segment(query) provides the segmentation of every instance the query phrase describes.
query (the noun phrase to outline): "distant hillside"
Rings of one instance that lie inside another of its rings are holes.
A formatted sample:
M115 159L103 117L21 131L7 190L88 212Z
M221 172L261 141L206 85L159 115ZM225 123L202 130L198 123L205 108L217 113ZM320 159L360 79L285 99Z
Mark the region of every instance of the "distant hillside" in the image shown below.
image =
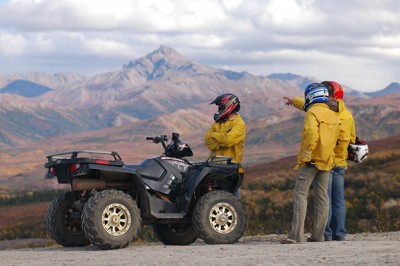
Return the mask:
M68 73L58 73L52 74L48 73L28 72L27 73L23 73L3 75L0 74L0 87L4 87L16 80L23 80L28 81L42 85L56 90L62 88L71 87L78 83L85 81L86 77L78 74Z
M0 90L0 93L7 93L19 95L24 97L31 98L39 96L44 94L50 91L54 90L50 88L36 83L24 80L15 80Z
M316 79L307 77L302 77L302 76L290 73L274 73L269 75L268 74L268 78L281 81L287 82L292 84L300 89L300 93L304 92L303 91L310 83L317 82Z
M290 73L275 73L268 75L268 77L273 79L288 80L293 80L303 78L299 75L298 75Z
M383 96L386 95L396 93L400 93L400 84L395 82L394 82L390 84L390 85L383 89L375 92L367 93L366 94L371 97Z

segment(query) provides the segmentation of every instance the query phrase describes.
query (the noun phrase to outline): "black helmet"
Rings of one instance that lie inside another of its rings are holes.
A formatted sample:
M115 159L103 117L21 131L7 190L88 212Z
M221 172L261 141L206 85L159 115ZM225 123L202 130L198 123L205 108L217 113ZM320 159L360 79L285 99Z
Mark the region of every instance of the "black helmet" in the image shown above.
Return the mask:
M218 113L214 115L214 120L217 122L223 122L227 120L230 114L238 112L240 109L240 102L238 98L238 97L233 94L229 93L227 93L219 96L209 104L216 104L218 107Z

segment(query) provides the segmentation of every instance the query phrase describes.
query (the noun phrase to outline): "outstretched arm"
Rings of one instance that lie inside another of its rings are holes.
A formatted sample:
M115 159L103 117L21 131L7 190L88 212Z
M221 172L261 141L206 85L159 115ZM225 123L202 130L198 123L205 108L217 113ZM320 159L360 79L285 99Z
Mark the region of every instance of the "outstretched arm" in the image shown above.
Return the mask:
M284 97L282 98L286 100L286 105L292 105L296 108L300 110L304 110L303 107L304 107L305 99L301 97L295 97L291 98L287 97Z
M286 100L285 104L288 105L293 105L293 98L288 97L284 97L282 98Z

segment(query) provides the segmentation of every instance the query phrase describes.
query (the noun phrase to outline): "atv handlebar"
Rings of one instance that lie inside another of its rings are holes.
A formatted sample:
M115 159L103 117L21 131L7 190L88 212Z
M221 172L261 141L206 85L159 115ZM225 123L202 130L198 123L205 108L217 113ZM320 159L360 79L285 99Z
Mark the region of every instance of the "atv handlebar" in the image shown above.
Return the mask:
M154 143L162 143L164 149L164 153L163 154L168 157L177 158L181 159L181 158L194 155L190 148L187 144L183 143L179 140L179 133L175 133L172 133L172 142L167 145L168 140L167 135L162 135L154 137L146 137L146 140L150 140Z
M168 140L167 135L159 135L161 136L151 137L146 137L146 140L150 140L157 144L161 142L165 151L166 147L166 143Z

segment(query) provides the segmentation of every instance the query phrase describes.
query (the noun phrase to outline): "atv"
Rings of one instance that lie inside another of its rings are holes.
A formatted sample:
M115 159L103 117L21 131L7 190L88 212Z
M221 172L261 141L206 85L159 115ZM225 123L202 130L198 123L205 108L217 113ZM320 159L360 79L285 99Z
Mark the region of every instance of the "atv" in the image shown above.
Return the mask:
M231 244L237 242L242 236L246 227L246 220L244 208L237 195L244 177L244 171L240 164L233 163L231 157L213 156L202 162L191 162L183 158L194 155L189 145L181 142L178 133L173 133L171 143L167 145L168 139L166 135L145 138L157 144L161 143L165 152L159 156L147 159L138 165L125 164L118 153L113 151L100 151L78 150L48 155L46 179L57 178L59 184L69 184L71 190L58 196L49 207L46 217L46 227L51 237L59 244L65 247L78 247L92 244L102 249L116 249L125 247L138 238L143 225L150 225L159 241L166 245L190 245L199 238L208 244Z

